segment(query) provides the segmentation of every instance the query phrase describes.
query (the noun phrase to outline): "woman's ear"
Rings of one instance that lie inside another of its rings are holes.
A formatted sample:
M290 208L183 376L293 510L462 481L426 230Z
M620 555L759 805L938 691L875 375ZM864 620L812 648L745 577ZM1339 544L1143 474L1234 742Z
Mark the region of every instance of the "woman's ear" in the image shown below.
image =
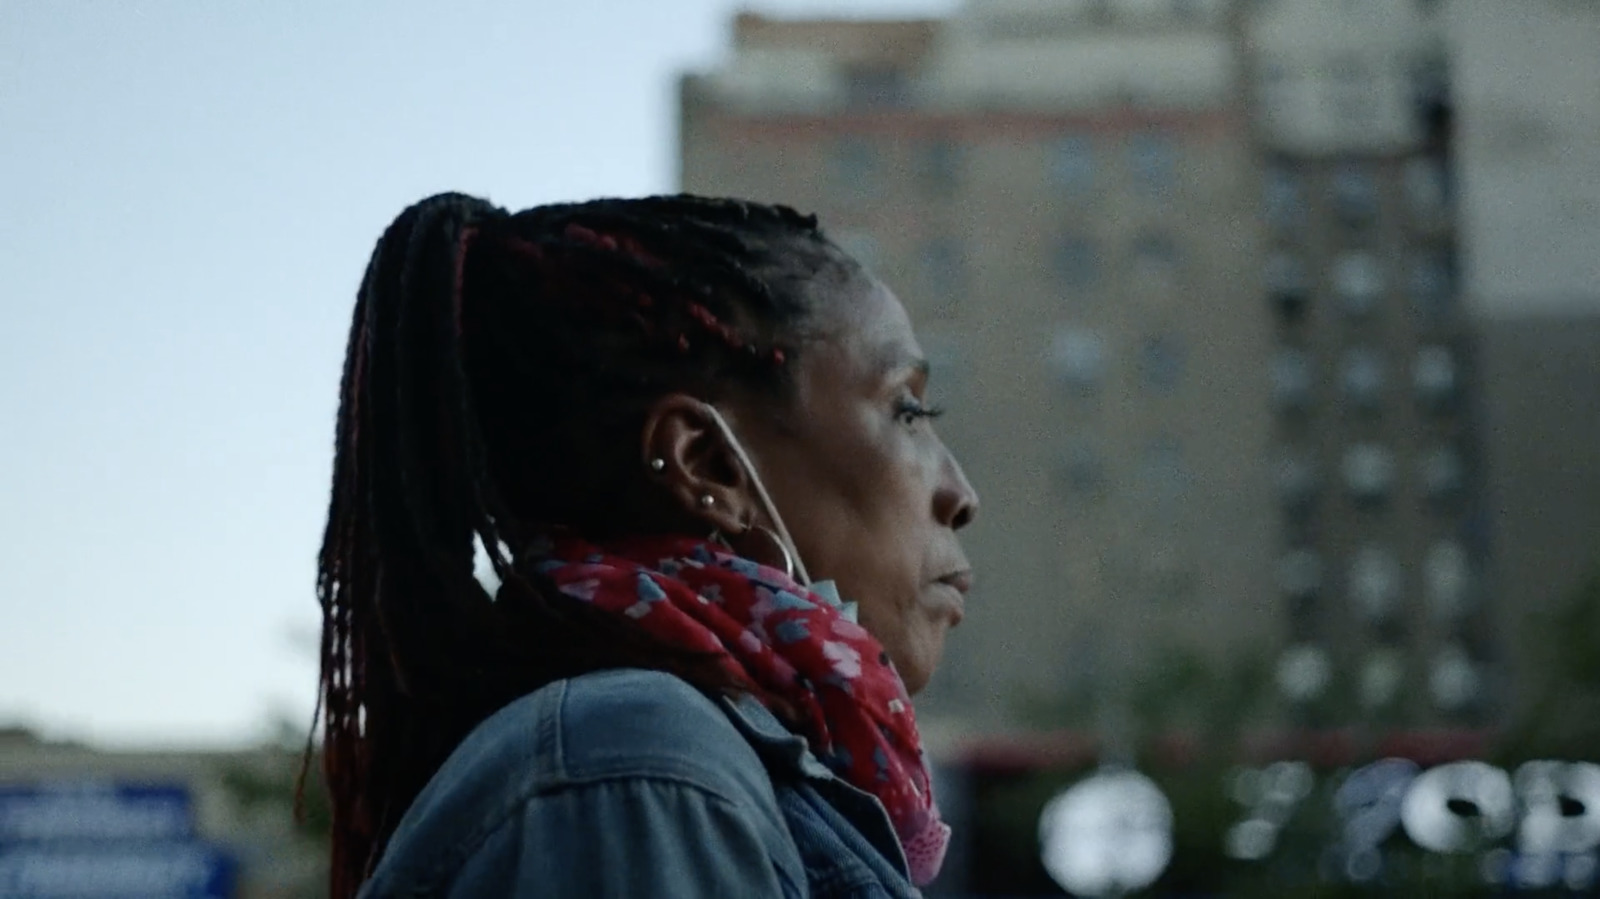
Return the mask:
M641 435L643 459L649 477L665 490L675 510L703 523L707 532L715 530L730 534L742 532L748 524L760 515L753 501L749 477L718 421L717 414L706 402L685 394L673 393L658 399L648 410Z

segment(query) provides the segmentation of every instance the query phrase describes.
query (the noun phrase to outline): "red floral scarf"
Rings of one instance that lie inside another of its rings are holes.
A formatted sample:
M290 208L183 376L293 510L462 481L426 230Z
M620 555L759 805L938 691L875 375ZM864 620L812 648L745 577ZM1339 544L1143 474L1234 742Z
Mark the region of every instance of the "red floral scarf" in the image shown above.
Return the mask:
M951 832L939 815L910 700L903 683L876 639L844 614L836 599L805 589L783 573L736 556L704 540L656 538L600 548L571 538L535 547L533 562L563 593L634 620L661 639L676 646L718 654L726 670L788 703L804 718L796 726L816 756L845 781L876 796L888 812L905 851L913 881L922 886L932 881L941 866Z

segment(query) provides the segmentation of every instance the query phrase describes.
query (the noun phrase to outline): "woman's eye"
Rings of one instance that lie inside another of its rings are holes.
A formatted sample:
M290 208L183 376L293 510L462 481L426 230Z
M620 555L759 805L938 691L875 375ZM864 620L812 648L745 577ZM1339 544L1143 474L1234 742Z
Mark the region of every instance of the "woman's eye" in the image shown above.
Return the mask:
M936 418L943 414L943 409L929 406L913 398L906 398L899 401L896 412L899 420L906 424L913 424L922 419L931 419Z

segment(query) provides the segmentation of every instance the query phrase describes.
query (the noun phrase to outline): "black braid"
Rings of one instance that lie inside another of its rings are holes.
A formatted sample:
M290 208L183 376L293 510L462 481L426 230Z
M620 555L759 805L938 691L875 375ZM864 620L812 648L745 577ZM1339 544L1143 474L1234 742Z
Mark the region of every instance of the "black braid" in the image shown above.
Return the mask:
M636 438L649 402L672 390L714 399L728 389L766 391L781 398L804 343L802 331L818 285L857 276L859 268L822 235L815 219L783 207L682 196L555 205L510 214L476 198L446 193L406 209L379 239L358 295L342 381L332 493L317 586L324 612L322 691L324 766L334 812L332 897L353 897L412 798L468 730L505 703L556 679L621 665L673 671L711 692L747 691L707 658L670 651L618 619L568 598L518 568L505 548L522 546L543 526L562 525L596 537L628 524L604 519L623 492L641 488ZM474 543L483 546L504 585L490 598L473 577Z

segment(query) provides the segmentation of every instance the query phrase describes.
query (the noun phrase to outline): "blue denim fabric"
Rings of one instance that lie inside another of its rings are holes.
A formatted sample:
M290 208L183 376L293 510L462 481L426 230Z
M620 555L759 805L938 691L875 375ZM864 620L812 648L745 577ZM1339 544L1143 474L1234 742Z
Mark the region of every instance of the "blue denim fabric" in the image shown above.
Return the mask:
M889 819L877 799L837 778L755 700L714 700L667 673L627 670L597 673L552 684L511 704L477 727L444 764L406 813L360 897L551 897L557 899L628 897L801 897L853 899L917 897Z

